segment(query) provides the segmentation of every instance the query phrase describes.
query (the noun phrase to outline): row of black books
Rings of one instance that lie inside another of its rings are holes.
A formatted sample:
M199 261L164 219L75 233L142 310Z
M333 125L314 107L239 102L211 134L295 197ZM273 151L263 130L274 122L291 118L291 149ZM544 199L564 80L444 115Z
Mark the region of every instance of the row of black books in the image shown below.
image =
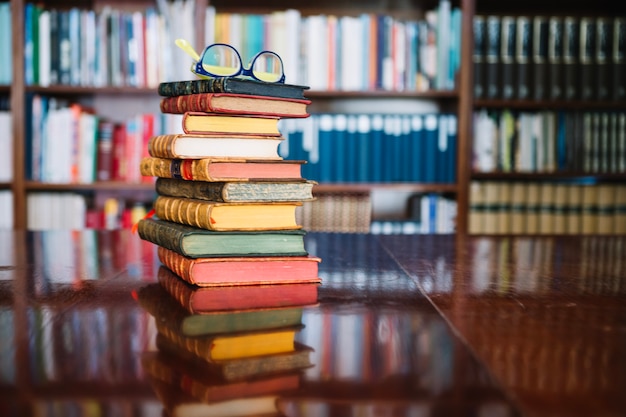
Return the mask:
M480 99L557 100L626 100L626 17L568 16L515 16L477 15L474 19L474 96Z

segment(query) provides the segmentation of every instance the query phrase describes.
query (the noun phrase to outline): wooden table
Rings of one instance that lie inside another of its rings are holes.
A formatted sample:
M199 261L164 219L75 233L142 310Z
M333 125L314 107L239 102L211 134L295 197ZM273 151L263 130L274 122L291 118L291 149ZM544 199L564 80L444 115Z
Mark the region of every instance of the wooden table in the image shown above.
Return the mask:
M626 237L519 237L389 236L309 233L306 237L307 250L322 258L318 304L306 307L296 340L312 348L312 366L303 372L297 389L281 395L279 409L287 416L626 416ZM0 235L0 416L60 415L162 416L162 406L142 365L141 356L156 347L154 319L138 304L138 290L155 282L159 266L153 246L127 231L40 232L2 231Z

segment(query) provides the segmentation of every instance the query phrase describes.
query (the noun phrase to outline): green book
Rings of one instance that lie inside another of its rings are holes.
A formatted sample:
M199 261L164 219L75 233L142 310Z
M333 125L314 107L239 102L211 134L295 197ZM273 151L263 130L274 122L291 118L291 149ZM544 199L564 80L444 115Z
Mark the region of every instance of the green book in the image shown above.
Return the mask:
M300 229L251 232L217 232L154 218L147 218L138 221L138 233L140 238L166 248L190 258L236 256L303 256L308 254L304 246L304 236L306 232Z
M138 292L139 302L143 309L153 316L158 323L184 336L192 337L207 335L214 335L261 331L302 326L303 306L258 308L229 311L217 310L200 314L190 314L160 284L156 283L141 287Z

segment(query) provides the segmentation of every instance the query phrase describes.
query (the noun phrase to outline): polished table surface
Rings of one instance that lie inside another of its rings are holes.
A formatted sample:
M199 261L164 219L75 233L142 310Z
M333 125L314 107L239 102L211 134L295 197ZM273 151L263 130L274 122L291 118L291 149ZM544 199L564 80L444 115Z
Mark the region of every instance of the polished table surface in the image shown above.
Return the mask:
M463 237L448 235L383 235L310 233L305 236L308 252L321 257L318 303L305 307L296 340L311 348L311 365L300 374L297 387L279 394L279 416L626 416L626 237ZM154 318L139 303L137 293L156 282L159 266L154 247L128 231L36 232L0 231L0 416L167 416L140 358L156 349ZM242 415L257 415L255 409Z

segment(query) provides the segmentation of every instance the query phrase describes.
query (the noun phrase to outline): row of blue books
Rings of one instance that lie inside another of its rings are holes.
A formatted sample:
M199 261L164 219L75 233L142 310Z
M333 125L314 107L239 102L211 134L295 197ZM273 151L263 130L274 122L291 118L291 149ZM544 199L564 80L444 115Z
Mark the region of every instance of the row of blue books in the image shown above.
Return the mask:
M416 115L348 114L314 114L305 119L281 120L281 132L286 139L278 150L285 159L309 161L303 167L303 177L324 183L361 182L365 183L394 182L453 183L456 179L457 115L441 113Z

